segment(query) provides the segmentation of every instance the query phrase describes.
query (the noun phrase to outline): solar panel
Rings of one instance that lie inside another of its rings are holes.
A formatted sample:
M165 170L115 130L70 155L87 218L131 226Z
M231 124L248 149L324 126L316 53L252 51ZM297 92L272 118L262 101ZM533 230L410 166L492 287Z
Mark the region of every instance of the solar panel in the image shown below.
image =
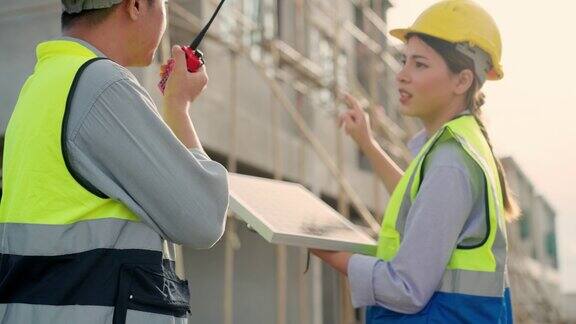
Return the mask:
M365 254L374 254L376 247L376 241L358 227L345 218L300 184L238 174L230 173L229 178L230 188L230 209L266 240L271 243L338 251L346 251Z

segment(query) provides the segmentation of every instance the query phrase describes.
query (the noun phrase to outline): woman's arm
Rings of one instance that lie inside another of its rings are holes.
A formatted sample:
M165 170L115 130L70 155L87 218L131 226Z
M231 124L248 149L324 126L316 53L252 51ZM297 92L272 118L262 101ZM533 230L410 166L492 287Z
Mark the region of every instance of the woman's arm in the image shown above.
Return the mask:
M376 173L383 182L388 192L392 193L403 174L401 168L386 154L373 137L368 116L360 107L358 101L347 93L344 97L348 110L339 117L339 126L343 126L346 132L357 144L364 154L365 154Z
M362 151L368 159L372 167L385 186L390 195L393 191L403 175L403 171L401 169L383 150L373 138L371 141L360 146Z
M402 231L403 239L398 252L392 261L384 261L374 257L343 252L313 251L319 257L342 273L347 274L350 283L353 305L357 307L377 305L402 313L416 313L422 309L436 290L452 253L460 239L460 234L464 232L471 233L482 232L478 226L482 227L482 221L467 221L471 217L484 219L484 210L473 210L473 206L482 205L483 193L482 170L468 157L463 158L457 143L443 143L429 159L422 185L414 202L409 209L405 225Z
M310 249L310 252L331 266L336 270L347 277L348 271L349 260L353 253L345 252L338 252L322 250L314 249Z

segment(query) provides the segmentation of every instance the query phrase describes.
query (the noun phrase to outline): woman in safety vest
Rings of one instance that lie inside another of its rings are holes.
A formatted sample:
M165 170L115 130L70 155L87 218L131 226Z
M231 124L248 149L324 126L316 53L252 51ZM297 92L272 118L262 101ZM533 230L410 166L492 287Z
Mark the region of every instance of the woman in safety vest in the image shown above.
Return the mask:
M480 90L485 80L498 80L502 78L500 33L491 16L474 2L467 0L443 0L426 9L409 28L391 30L391 35L405 42L403 67L396 76L401 114L421 119L424 129L407 144L415 157L406 170L402 171L375 142L369 126L369 120L353 97L346 95L348 110L340 116L340 124L361 148L391 194L383 220L375 256L315 250L312 252L349 278L353 306L367 308L366 323L512 323L512 317L506 267L507 249L505 221L517 217L518 208L507 186L501 165L495 157L481 117L481 107L485 99Z

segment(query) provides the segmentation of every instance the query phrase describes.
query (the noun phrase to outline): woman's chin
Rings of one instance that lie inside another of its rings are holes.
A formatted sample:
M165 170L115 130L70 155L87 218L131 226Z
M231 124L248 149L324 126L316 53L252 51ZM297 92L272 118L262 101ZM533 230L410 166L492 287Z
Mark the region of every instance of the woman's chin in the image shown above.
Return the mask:
M414 117L417 115L415 111L408 105L401 104L399 110L399 111L402 115L410 117Z

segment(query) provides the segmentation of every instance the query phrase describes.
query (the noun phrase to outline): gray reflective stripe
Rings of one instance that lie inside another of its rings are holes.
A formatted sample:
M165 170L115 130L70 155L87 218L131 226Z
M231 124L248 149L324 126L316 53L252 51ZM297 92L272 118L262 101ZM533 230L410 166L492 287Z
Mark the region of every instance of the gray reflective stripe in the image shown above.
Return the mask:
M488 187L485 188L492 195L493 203L488 207L495 211L496 219L495 224L490 223L490 226L496 229L491 249L496 261L496 268L495 272L488 272L461 270L446 270L437 290L442 292L467 294L477 296L502 297L505 289L508 285L506 269L507 255L507 242L503 220L504 216L502 207L496 189L498 179L494 179L487 162L482 157L463 137L456 133L453 133L456 139L471 156L480 166L483 171L484 175L488 180ZM418 166L408 184L406 192L410 193L414 176L421 169L423 160L432 146L428 146L426 153L422 155L418 161ZM407 214L400 213L396 224L396 228L401 234L404 230ZM401 210L411 205L406 203L411 200L409 195L405 195L401 204ZM445 131L437 132L435 137L429 141L434 142ZM485 244L489 244L488 240Z
M496 208L495 210L496 214L496 219L499 223L504 215L500 212L503 211L503 206L500 205L500 200L498 196L498 192L495 186L499 181L498 175L496 174L497 179L494 179L492 172L490 172L492 169L487 163L480 153L478 153L473 146L468 143L465 138L456 133L454 133L456 139L460 142L467 152L471 154L476 162L480 165L484 172L484 176L488 177L491 191L493 196L494 203Z
M67 323L96 324L105 324L112 323L114 307L74 305L64 306L36 305L28 304L0 304L0 324L23 324L27 323L42 324ZM131 310L127 311L126 324L184 324L188 323L187 318L176 318L171 316Z
M499 181L499 179L494 179L490 171L491 169L481 155L475 151L475 150L464 138L457 134L455 134L458 140L468 152L473 156L475 161L480 164L484 172L484 176L487 177L490 188L485 188L492 195L493 203L489 208L494 211L496 219L496 224L490 224L491 227L496 227L494 241L491 247L491 250L496 260L496 271L500 272L504 271L507 255L507 240L503 223L504 216L502 206L500 206L500 200L498 196L498 192L495 187Z
M0 224L0 233L4 233L2 253L18 255L37 255L48 256L78 253L100 248L121 249L138 249L162 251L162 238L150 228L142 223L128 221L124 220L108 218L104 219L85 221L67 225L54 225L20 224L10 223Z
M101 306L83 306L77 305L59 306L24 304L0 304L0 324L13 324L35 323L39 324L58 323L71 323L94 324L112 323L112 319L114 308Z
M132 310L128 310L126 320L126 324L176 324L188 324L188 317L181 318L164 315Z
M487 272L460 270L446 270L437 291L452 293L458 293L478 296L497 297L502 297L504 292L505 284L505 279L504 272Z
M483 170L484 175L488 180L489 187L486 188L492 195L493 202L494 204L488 207L495 212L496 224L490 224L491 227L496 227L495 237L491 249L496 261L496 272L502 272L505 270L507 259L507 241L505 229L503 209L500 203L496 186L499 182L499 179L494 179L491 170L493 169L488 165L486 160L482 158L482 155L477 152L474 147L467 142L465 138L454 132L455 137L469 154L473 156L474 160L480 165Z
M506 267L507 261L507 241L505 236L499 224L495 224L494 226L497 226L497 230L496 230L494 242L491 249L496 261L496 271L504 271Z
M505 284L505 288L510 288L510 281L509 277L508 268L506 265L504 272L504 278Z

